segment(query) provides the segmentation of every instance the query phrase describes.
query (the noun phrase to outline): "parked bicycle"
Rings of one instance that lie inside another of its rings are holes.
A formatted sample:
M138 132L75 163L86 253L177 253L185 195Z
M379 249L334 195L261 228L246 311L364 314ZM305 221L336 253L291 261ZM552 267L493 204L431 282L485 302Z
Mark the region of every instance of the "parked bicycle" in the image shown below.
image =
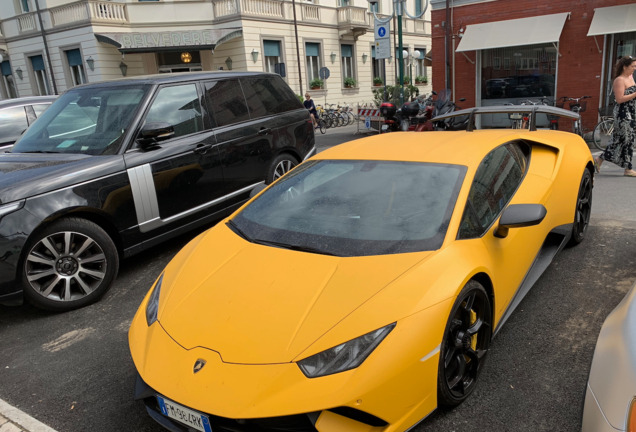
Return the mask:
M585 99L591 98L591 96L582 96L578 98L573 98L565 96L560 98L561 102L557 104L557 107L564 107L565 102L569 102L569 109L574 112L580 114L586 110L586 103ZM582 123L580 118L575 120L573 124L573 132L584 138L584 131L582 127Z
M612 135L614 127L613 107L611 104L610 106L599 108L599 112L601 120L596 126L593 133L593 143L597 149L604 151L606 148Z
M511 121L511 125L512 129L527 129L529 124L530 118L530 113L512 113L508 115ZM539 105L552 106L550 99L544 97L539 99L535 100L528 99L519 101L518 105L523 105L534 106ZM557 129L558 127L556 120L552 116L548 116L549 123L550 129Z

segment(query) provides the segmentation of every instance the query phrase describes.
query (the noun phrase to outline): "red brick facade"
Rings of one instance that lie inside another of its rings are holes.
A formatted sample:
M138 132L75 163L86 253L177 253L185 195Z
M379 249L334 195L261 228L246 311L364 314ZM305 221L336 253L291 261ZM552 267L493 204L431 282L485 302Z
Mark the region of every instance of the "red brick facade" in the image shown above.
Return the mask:
M463 107L475 106L476 86L476 66L467 59L474 61L478 51L469 51L464 54L454 52L460 40L457 36L460 29L468 25L567 12L572 13L566 21L559 42L559 51L556 99L563 96L576 97L584 95L592 95L587 104L588 110L582 114L584 129L590 130L596 124L601 90L603 83L602 70L603 58L605 51L603 36L589 37L587 35L594 13L594 8L599 8L633 3L633 0L585 0L581 1L563 0L495 0L452 8L451 21L452 48L455 72L454 78L455 88L453 93L456 99L466 98L466 102L459 104ZM445 43L445 32L442 22L446 20L446 9L432 10L432 28L433 88L436 90L444 88L446 79L444 47ZM452 54L449 58L450 77L448 86L452 88L453 78Z

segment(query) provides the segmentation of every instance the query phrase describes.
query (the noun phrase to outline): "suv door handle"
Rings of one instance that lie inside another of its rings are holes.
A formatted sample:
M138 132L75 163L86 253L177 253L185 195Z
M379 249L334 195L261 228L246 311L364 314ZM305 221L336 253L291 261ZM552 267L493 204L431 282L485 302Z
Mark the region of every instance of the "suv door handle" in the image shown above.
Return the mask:
M271 128L263 128L259 130L257 134L260 136L270 134L271 132Z
M209 150L213 147L212 146L211 144L198 144L193 151L198 154L205 154Z

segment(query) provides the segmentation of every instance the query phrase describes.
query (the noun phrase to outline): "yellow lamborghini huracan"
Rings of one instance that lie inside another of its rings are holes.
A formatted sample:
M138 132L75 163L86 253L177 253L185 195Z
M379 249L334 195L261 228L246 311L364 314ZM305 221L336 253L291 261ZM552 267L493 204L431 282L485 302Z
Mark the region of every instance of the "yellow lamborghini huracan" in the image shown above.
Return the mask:
M134 398L143 400L150 415L169 430L226 432L254 431L385 432L406 431L437 408L457 406L473 392L493 337L560 249L583 241L590 218L594 161L583 139L567 132L507 129L452 132L395 133L364 138L326 150L303 163L264 190L227 219L188 243L168 264L143 301L131 325L128 342L138 375Z

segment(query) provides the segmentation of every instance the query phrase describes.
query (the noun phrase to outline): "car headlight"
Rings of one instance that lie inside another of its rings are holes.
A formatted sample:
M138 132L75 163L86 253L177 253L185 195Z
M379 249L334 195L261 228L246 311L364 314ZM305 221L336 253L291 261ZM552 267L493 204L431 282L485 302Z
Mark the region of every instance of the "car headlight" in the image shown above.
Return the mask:
M382 328L378 329L359 337L299 361L298 364L303 373L309 378L313 378L338 373L358 367L393 329L397 323L393 323Z
M25 200L20 201L2 205L0 205L0 218L4 217L6 215L16 211L20 209L24 206Z
M148 326L152 325L157 320L159 303L160 292L163 278L163 273L156 283L150 296L147 304L146 311L146 318Z

